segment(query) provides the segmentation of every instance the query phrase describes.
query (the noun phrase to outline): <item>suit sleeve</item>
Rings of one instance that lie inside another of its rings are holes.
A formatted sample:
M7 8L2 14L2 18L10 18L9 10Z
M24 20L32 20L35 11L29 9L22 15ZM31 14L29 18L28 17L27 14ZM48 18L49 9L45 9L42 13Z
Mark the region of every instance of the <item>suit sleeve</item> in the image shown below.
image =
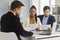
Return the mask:
M20 29L21 31L21 35L27 37L28 36L32 36L34 34L31 32L25 31L22 26L21 24L21 29Z
M16 28L16 32L17 32L23 36L27 37L28 36L32 36L34 34L32 32L28 32L23 29L22 25L19 20L15 20L15 23L13 23Z
M56 22L55 18L56 17L52 16L52 20L51 27L52 27L54 22Z
M53 17L53 22L56 22L54 15Z

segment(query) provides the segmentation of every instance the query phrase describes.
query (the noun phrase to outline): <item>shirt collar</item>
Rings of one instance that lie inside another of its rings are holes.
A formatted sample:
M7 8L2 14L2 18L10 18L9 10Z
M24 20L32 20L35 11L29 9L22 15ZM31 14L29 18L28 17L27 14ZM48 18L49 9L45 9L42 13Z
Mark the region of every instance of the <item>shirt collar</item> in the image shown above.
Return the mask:
M10 12L12 12L15 16L16 14L10 10Z

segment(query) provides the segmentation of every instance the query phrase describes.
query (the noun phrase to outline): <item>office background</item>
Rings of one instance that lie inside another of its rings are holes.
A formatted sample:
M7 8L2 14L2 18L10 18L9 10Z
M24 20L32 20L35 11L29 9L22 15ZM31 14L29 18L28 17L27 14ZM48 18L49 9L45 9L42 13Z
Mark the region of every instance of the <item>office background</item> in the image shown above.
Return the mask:
M21 1L24 4L24 7L22 8L22 12L21 12L22 14L20 14L20 18L22 23L23 22L25 18L29 16L29 9L32 5L35 5L37 9L37 15L42 15L43 14L43 7L47 5L47 6L50 6L51 9L51 14L53 14L54 13L55 16L56 17L56 20L59 23L60 20L58 20L60 18L60 15L58 15L59 13L57 12L60 11L59 9L60 9L60 0L38 0L36 1L36 0L18 0ZM1 20L1 17L2 15L9 11L10 4L13 0L0 0L0 20ZM56 9L58 9L56 10ZM52 13L52 12L54 12ZM58 11L57 11L58 10ZM58 13L58 14L57 14ZM57 14L57 15L56 14ZM60 24L59 25L60 25ZM0 27L1 28L1 27Z

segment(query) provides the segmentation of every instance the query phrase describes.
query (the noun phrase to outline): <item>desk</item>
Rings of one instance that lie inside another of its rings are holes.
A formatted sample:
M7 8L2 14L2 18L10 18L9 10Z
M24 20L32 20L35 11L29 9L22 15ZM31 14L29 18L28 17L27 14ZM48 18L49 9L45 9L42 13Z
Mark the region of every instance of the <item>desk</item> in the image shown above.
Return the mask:
M55 32L55 34L49 35L41 35L35 34L32 36L32 40L60 40L60 32Z

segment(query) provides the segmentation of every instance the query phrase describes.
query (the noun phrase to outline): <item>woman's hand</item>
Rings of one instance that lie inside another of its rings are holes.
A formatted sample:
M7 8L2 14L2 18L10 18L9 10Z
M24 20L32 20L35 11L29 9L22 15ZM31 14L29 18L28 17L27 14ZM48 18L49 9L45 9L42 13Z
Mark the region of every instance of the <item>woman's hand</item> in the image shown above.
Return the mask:
M40 28L37 28L36 31L41 31Z
M30 30L30 32L36 31L34 30Z

